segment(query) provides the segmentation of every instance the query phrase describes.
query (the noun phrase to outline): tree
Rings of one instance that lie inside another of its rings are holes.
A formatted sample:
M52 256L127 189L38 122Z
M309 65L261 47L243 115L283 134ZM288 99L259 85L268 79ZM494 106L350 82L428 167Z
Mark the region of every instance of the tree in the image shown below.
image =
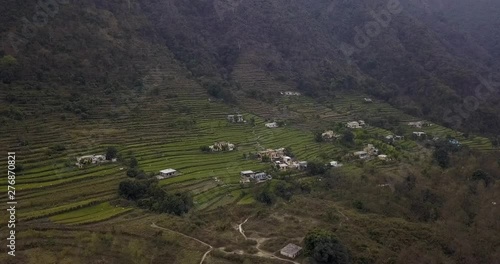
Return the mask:
M129 166L130 168L134 168L138 167L138 162L137 160L133 155L130 160Z
M111 160L117 157L118 152L116 148L114 147L108 147L106 151L106 160Z
M281 181L277 183L274 189L274 191L276 194L278 196L286 200L290 200L293 195L293 187L289 184L283 181Z
M343 135L342 140L343 143L349 144L353 144L354 142L355 135L350 131L346 131Z
M478 181L482 180L484 183L485 187L489 187L491 185L495 183L495 179L489 175L489 174L482 170L476 170L473 174L471 180L474 181Z
M307 168L308 172L312 175L317 175L324 174L326 171L326 167L323 163L316 161L308 161Z
M323 137L321 132L316 132L315 135L315 141L319 143L324 141Z
M443 149L436 149L433 155L435 160L437 161L439 166L443 168L448 168L450 165L450 160L449 155L447 151Z
M351 263L350 257L348 252L345 246L330 232L323 230L315 230L308 233L304 239L306 254L313 258L317 263L329 263L344 264Z
M266 188L256 193L255 198L258 201L265 204L270 205L274 203L276 199L273 193L267 188Z
M295 156L293 152L291 147L286 147L284 150L284 154L287 156L292 157L292 158L295 157Z
M201 146L200 149L202 152L211 152L211 150L209 146Z

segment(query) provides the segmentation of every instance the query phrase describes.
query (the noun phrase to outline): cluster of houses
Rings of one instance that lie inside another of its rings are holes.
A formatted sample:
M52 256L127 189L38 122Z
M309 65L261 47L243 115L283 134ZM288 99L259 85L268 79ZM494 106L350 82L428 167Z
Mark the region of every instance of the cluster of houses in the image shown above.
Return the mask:
M256 172L249 170L245 170L247 171L241 171L240 174L241 178L240 182L243 183L248 183L253 180L254 181L261 182L269 180L273 179L272 178L272 176L264 172Z
M180 174L177 170L170 168L169 169L161 170L159 175L158 175L155 177L159 180L161 180L173 177L180 175Z
M364 149L365 150L355 152L353 153L354 155L355 156L362 160L369 159L376 156L381 160L388 160L388 157L389 156L380 154L378 149L372 144L368 144Z
M85 165L94 164L98 164L106 162L108 162L105 155L98 155L92 154L94 155L87 155L79 157L77 157L77 161L75 165L81 168ZM117 160L118 159L114 158L110 161L112 162L116 162Z
M235 150L235 145L229 142L221 141L223 142L216 142L212 145L209 146L210 151L214 152L225 151L231 151Z
M302 94L298 92L288 91L284 91L286 92L280 92L281 95L290 96L299 96Z
M336 140L342 137L342 135L338 134L331 130L329 130L324 132L321 135L323 140L326 141L331 141Z
M233 123L244 123L245 121L243 117L243 115L239 114L235 115L228 115L227 118L228 122Z
M285 148L279 148L277 149L268 149L257 153L257 156L261 161L267 158L276 166L276 168L282 171L285 171L289 169L297 169L302 170L307 168L307 161L297 161L286 155L285 154Z
M385 138L388 143L393 143L397 141L404 140L404 136L394 135L387 135Z
M418 121L414 122L408 122L408 126L415 128L421 128L425 126L429 126L433 125L429 123L424 121Z
M359 129L363 128L366 124L365 121L361 120L357 120L359 121L352 121L347 123L346 126L347 128L354 129Z

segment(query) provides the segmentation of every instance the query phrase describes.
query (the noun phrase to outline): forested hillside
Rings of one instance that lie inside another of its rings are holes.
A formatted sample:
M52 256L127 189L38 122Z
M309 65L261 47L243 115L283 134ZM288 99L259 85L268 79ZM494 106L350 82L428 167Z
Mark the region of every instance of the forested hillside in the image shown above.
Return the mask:
M19 82L29 81L31 86L65 86L64 91L88 91L107 94L103 98L112 99L119 94L112 91L129 91L135 88L140 89L142 78L147 74L152 51L158 51L165 56L173 55L180 65L184 65L194 79L207 87L216 85L234 94L242 80L233 71L240 64L250 64L276 80L291 82L300 90L316 98L332 96L340 90L354 90L369 93L394 105L413 115L420 116L470 132L493 134L500 129L498 96L486 96L486 100L476 100L464 111L464 99L475 94L476 87L484 82L479 76L495 84L498 35L496 3L482 2L473 9L469 9L471 1L464 1L448 10L446 1L429 2L367 1L265 1L193 1L189 0L155 1L88 1L60 1L56 8L49 5L48 15L37 16L37 1L8 1L3 5L1 26L3 45L2 56L12 55L16 63L2 63L1 75L4 83L14 88L10 100L20 93ZM116 103L124 100L115 98ZM491 89L488 93L497 94Z

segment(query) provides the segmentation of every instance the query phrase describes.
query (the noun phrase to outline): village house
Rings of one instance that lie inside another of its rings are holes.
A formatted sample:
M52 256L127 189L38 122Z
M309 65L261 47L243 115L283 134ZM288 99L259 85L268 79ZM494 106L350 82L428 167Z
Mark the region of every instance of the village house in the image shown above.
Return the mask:
M389 160L388 159L388 156L386 155L378 155L378 159L385 161Z
M253 178L254 179L259 182L264 181L271 180L272 178L272 176L270 175L265 174L267 173L261 172L260 173L256 173Z
M374 101L370 98L364 98L364 102L367 103L371 103Z
M408 126L415 128L422 128L424 126L429 125L426 122L422 121L419 121L415 122L410 122L409 121Z
M240 123L244 122L243 115L239 114L235 115L228 115L227 118L228 122L235 123Z
M240 182L243 183L248 183L252 180L259 182L270 180L272 179L272 176L267 174L264 172L254 172L250 170L246 170L248 171L241 171L240 174L241 178Z
M288 91L284 91L286 92L280 92L281 95L290 96L298 96L302 95L298 92Z
M298 164L299 164L298 167L299 170L303 170L307 169L308 163L307 161L299 161Z
M278 165L277 163L277 168L282 171L286 171L287 170L289 166L287 164L283 163L279 163Z
M275 122L271 122L273 123L267 123L264 125L268 128L278 128L278 124Z
M368 154L372 156L374 155L378 155L379 150L376 148L375 148L373 144L368 144L364 149L364 151L368 153Z
M348 122L346 125L347 127L353 129L359 129L366 125L366 123L362 120L358 120L360 121L356 121Z
M334 167L335 168L343 166L342 164L337 161L332 161L329 163L330 167Z
M273 161L276 160L280 160L284 155L285 148L279 148L277 149L268 149L264 151L260 151L257 155L258 159L262 160L264 157L268 157L269 159Z
M301 253L302 249L301 247L291 243L287 245L282 249L280 250L280 254L289 258L294 259Z
M341 135L333 133L335 132L331 130L327 131L326 131L321 135L324 141L325 140L330 141L330 140L337 139L341 137Z
M224 142L215 142L214 145L209 146L210 150L215 152L220 151L232 151L235 149L235 145L231 143L222 141Z
M414 136L419 138L427 136L426 135L426 133L424 132L413 132L413 134Z
M449 138L448 143L454 146L460 147L461 145L461 144L458 140L454 139L450 139Z
M80 167L87 164L96 164L106 162L106 156L104 155L86 155L77 158L77 162L76 165Z
M287 164L288 165L290 165L291 161L292 163L292 158L288 156L282 156L281 158L283 162Z
M161 170L159 175L155 177L159 180L161 180L177 176L179 175L178 171L174 169L168 168L170 169Z
M358 157L360 159L367 159L369 156L367 152L365 151L356 151L358 152L354 152L354 155Z

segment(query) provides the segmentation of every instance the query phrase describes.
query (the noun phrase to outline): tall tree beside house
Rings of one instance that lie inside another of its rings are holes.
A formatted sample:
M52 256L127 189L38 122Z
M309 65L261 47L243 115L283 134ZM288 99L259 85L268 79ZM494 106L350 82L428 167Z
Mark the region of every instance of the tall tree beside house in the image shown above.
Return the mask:
M435 150L433 155L438 164L441 168L448 168L450 165L450 158L448 152L445 150L440 148Z
M118 151L117 150L115 147L108 147L106 151L106 160L111 160L115 158L117 158Z
M306 254L308 255L316 261L316 263L327 264L327 263L346 264L351 263L350 257L348 252L346 248L331 232L324 230L315 230L308 233L304 239Z
M346 131L343 135L342 140L343 143L348 144L353 144L354 142L355 135L350 131Z

